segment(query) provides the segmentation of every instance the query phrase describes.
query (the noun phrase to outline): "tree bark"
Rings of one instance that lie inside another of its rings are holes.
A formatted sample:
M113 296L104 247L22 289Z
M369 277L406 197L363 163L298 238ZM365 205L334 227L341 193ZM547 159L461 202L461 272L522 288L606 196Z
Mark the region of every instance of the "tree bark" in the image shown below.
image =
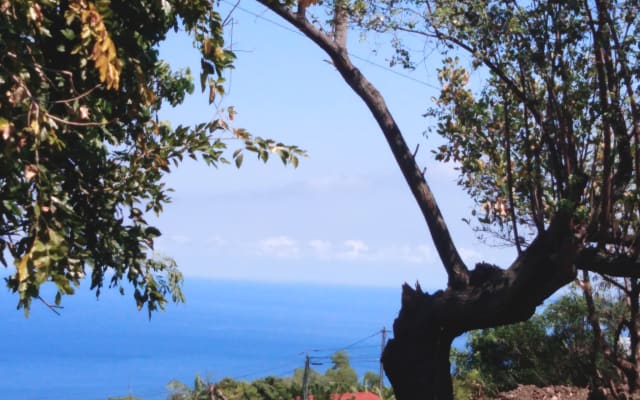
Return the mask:
M389 341L385 348L382 359L385 371L394 389L395 396L397 400L427 399L432 400L453 399L452 383L450 371L450 350L455 334L429 318L432 305L429 294L424 294L419 290L413 290L405 283L402 294L402 309L398 318L394 324L394 338ZM427 316L423 319L419 316Z

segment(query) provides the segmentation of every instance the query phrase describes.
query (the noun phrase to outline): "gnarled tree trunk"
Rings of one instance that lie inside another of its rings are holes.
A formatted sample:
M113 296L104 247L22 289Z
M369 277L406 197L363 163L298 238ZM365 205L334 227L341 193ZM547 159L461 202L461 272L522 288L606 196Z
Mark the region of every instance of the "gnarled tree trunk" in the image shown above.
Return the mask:
M402 309L398 318L394 324L394 338L387 343L383 356L383 363L385 371L391 382L397 399L452 399L453 395L450 371L450 351L452 342L456 335L447 327L443 327L433 317L433 297L418 290L414 290L405 284L402 295Z
M391 382L398 400L449 400L453 399L449 358L452 340L466 331L524 321L534 313L536 307L555 291L573 280L575 275L572 258L576 253L574 238L570 231L570 218L558 218L506 271L481 262L470 274L469 284L464 288L451 288L431 294L423 293L418 285L415 290L405 284L402 293L402 306L394 325L394 338L388 342L383 355L383 366Z

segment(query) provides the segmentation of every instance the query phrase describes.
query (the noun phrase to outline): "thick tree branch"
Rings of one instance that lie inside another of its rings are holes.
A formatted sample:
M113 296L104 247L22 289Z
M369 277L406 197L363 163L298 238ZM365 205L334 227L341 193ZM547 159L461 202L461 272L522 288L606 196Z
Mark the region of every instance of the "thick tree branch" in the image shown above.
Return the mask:
M541 233L517 258L508 269L504 270L488 264L479 264L470 274L470 284L466 289L440 291L430 295L412 289L407 286L403 287L402 310L398 320L413 319L419 321L426 321L437 326L452 327L454 336L467 331L523 321L529 318L535 311L536 307L557 290L575 279L574 259L577 249L578 241L572 233L570 217L566 215L556 215L547 230ZM401 326L405 321L395 322L394 333L397 325ZM426 309L429 315L421 315Z
M640 278L640 258L628 256L623 254L619 255L612 255L603 250L596 248L585 248L579 252L575 263L577 268L588 271L615 277L619 277Z
M257 0L262 4L292 24L327 53L344 80L365 103L378 123L405 178L417 202L426 221L436 248L442 261L449 278L449 287L460 288L465 287L469 280L469 271L459 255L433 194L404 139L400 130L386 105L382 96L377 90L350 61L344 42L333 40L306 19L294 13L288 8L274 1L266 0Z

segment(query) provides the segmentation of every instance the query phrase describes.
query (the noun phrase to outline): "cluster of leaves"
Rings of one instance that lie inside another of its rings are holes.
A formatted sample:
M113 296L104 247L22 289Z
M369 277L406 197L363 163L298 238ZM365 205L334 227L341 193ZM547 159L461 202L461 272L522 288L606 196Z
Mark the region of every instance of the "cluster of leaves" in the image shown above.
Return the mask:
M634 236L639 222L640 140L640 107L638 103L640 21L640 8L635 1L508 1L498 0L448 1L378 0L371 3L353 19L366 30L393 33L397 56L408 66L413 65L411 45L418 38L432 39L444 55L439 75L443 89L435 104L426 114L438 123L434 130L447 141L434 151L437 159L456 162L460 172L459 182L477 203L471 220L478 230L524 248L533 235L545 229L558 210L569 210L588 233L586 242L598 242L600 246L614 244L621 253L630 251L621 238ZM484 80L482 86L469 84L471 74Z
M526 5L480 1L462 5L446 2L433 11L433 29L435 34L468 50L472 58L473 69L482 66L489 77L484 89L475 94L467 84L468 71L450 57L445 59L445 66L439 71L443 88L436 107L429 113L439 120L437 130L448 142L436 151L436 158L444 161L453 160L460 164L460 183L478 203L479 223L498 227L502 237L516 243L526 244L525 238L515 236L518 225L541 231L557 210L565 206L575 210L580 222L594 226L603 222L601 210L605 202L612 201L611 208L618 209L629 195L637 202L636 182L631 180L631 157L629 138L634 132L638 117L635 113L634 92L624 85L638 79L638 71L626 73L625 68L636 63L638 53L636 48L640 27L637 22L638 7L628 2L610 3L606 11L602 11L599 4L581 4L577 2L536 2ZM612 66L606 78L601 75L603 67L594 57L600 46L610 46L618 32L626 32L616 56L618 65ZM613 193L602 190L620 178L619 198L606 200ZM590 7L598 8L599 26L595 25ZM636 210L630 214L627 206L624 215L632 220L637 219ZM603 80L616 89L613 93L602 87ZM609 31L607 38L600 35L600 29ZM608 24L606 14L617 20ZM616 165L611 162L617 152Z
M138 308L147 306L149 312L161 308L168 298L179 302L181 276L173 261L153 255L153 241L161 233L145 221L147 212L159 213L170 199L162 178L185 157L200 158L212 166L226 161L223 154L227 146L222 133L229 132L264 161L272 153L297 166L300 149L258 138L230 127L233 109L223 110L225 117L188 127L174 127L157 120L157 113L163 104L178 105L194 88L189 70L173 72L158 56L158 47L170 29L182 28L190 33L202 57L201 88L209 87L211 101L224 93L223 72L232 66L235 55L224 47L222 19L209 0L174 0L131 2L120 0L20 0L0 2L0 261L7 268L13 259L16 269L6 280L9 289L19 294L18 306L28 312L32 299L39 297L40 285L52 281L57 287L55 303L60 304L62 295L71 294L89 269L91 286L98 294L105 282L124 291L124 280L132 286ZM241 150L234 154L237 166L241 161Z
M522 323L472 332L468 335L466 351L452 350L454 388L461 398L474 398L480 393L493 394L515 388L519 384L530 384L539 386L566 385L599 387L607 381L621 379L611 364L605 359L595 346L593 329L589 321L586 300L575 287L570 292L549 305L539 314L534 315L530 320ZM618 315L623 305L620 298L612 298L604 293L596 299L603 314L599 324L606 333L606 341L612 344L619 343ZM626 351L616 345L620 352Z

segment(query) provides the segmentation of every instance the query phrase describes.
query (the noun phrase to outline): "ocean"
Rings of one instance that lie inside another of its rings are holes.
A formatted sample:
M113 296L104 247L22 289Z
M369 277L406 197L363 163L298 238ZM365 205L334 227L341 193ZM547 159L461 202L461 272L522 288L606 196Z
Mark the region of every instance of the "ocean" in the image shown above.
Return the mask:
M0 398L12 400L105 400L109 397L131 394L146 400L167 399L166 383L175 378L190 385L196 374L214 381L227 376L238 379L251 380L267 375L290 376L295 368L302 368L306 353L324 364L315 368L322 371L330 366L329 355L345 347L351 356L351 365L361 374L368 370L378 371L382 328L390 329L399 307L400 289L218 281L189 279L185 283L186 304L169 305L165 311L156 313L149 321L146 311L137 311L132 297L119 295L116 290L105 290L98 301L86 288L64 299L60 317L36 301L29 319L15 309L17 298L6 291L0 292L0 316L4 322L0 335Z

